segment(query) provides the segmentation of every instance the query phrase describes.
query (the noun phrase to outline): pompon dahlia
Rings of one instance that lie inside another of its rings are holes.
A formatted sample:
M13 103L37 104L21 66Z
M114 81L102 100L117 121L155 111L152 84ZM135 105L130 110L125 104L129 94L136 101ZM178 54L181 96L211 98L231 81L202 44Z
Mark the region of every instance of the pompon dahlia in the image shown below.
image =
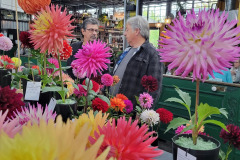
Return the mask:
M36 11L39 11L46 6L49 6L51 2L51 0L40 0L42 1L36 0L30 0L32 1L26 0L18 0L18 3L21 8L28 14L34 14L38 12Z
M21 31L23 32L20 32L19 38L24 47L31 48L33 48L33 43L31 41L30 36L31 34L30 33L26 31Z
M85 45L83 45L83 49L79 49L75 56L76 60L73 61L71 65L73 67L71 68L76 68L77 72L86 72L88 78L90 78L92 74L95 78L97 75L97 73L102 74L101 72L104 70L106 70L108 68L107 64L110 64L110 60L107 58L111 57L111 53L107 52L111 49L108 47L106 47L106 44L101 42L102 41L95 41L94 39L94 42L90 42Z
M237 24L238 20L234 20L230 22L227 21L227 15L224 11L220 17L219 10L214 11L213 9L208 11L203 10L198 12L198 15L195 14L194 10L190 11L187 15L185 21L183 17L179 12L179 19L173 20L174 26L169 26L171 30L167 30L166 36L172 37L170 39L162 38L161 45L162 49L159 49L161 58L161 62L171 62L168 66L169 70L177 68L175 71L176 75L180 75L183 77L187 76L191 72L193 72L193 80L198 79L205 81L209 74L214 78L213 70L219 73L227 68L231 68L231 62L235 61L239 55L240 48L237 46L240 42L239 38L237 35L240 31L240 27L232 28Z
M12 41L7 37L3 36L1 37L0 38L0 50L7 51L11 50L13 46L13 45Z
M113 78L113 82L112 86L116 85L120 80L118 76L116 75L114 75Z
M107 103L101 99L99 98L95 98L92 102L92 107L94 111L102 111L104 114L108 109L109 107Z
M79 90L78 91L75 87L74 92L74 94L79 98L82 96L86 96L87 95L87 91L85 90L81 84L78 84L78 86Z
M128 98L123 94L120 93L116 95L116 98L122 99L124 102L124 100L128 100Z
M149 125L150 126L152 126L159 123L160 120L159 115L156 111L152 110L146 110L142 112L140 116L141 121Z
M60 55L60 59L63 60L67 60L72 54L72 48L65 39L63 42L63 47L62 51L58 51ZM57 58L58 53L54 52L51 53L53 57Z
M16 93L16 89L12 89L12 91L9 86L3 87L5 88L0 87L0 110L3 110L4 113L7 109L9 111L7 115L8 119L9 117L10 119L15 117L14 114L17 110L20 111L21 111L21 106L23 106L25 105L22 101L23 94L19 93Z
M113 97L115 98L111 98L110 100L111 106L114 110L115 109L116 112L120 111L123 112L123 110L126 106L123 100L119 98Z
M231 145L238 149L239 151L240 149L240 130L239 126L237 126L233 124L229 124L228 126L227 124L227 128L229 132L226 131L222 129L220 133L220 137L224 140L224 143L227 143L228 141L229 145Z
M31 34L30 38L34 44L34 49L36 50L40 48L40 53L44 53L48 50L49 54L53 52L57 53L58 51L62 51L63 47L63 40L66 40L73 37L72 32L74 31L70 31L75 28L75 27L70 24L74 20L70 20L71 16L72 15L65 15L67 14L66 9L62 12L60 7L57 5L51 5L50 7L48 6L40 11L34 20L34 23L30 26L33 28L29 31Z
M132 112L133 110L133 105L131 101L129 100L124 100L125 105L126 105L125 109L127 113L128 114Z
M103 76L102 74L101 80L102 84L106 86L111 86L113 83L113 77L109 74L104 74Z
M151 147L151 143L158 138L150 136L155 132L148 132L148 128L146 125L142 125L139 129L138 125L138 121L136 119L132 124L131 121L131 117L128 122L125 118L126 117L122 117L117 120L117 126L115 121L114 119L112 123L108 122L106 126L100 127L99 128L99 133L95 132L95 138L93 137L89 137L91 144L94 144L97 139L102 135L104 135L104 140L102 144L98 153L101 154L106 147L111 147L110 151L107 158L108 160L111 156L112 157L118 160L152 160L156 157L161 155L164 152L161 150L156 150L157 147Z
M15 112L15 116L18 121L19 121L19 124L23 125L29 123L27 122L31 122L31 124L39 124L41 120L43 120L47 122L47 124L50 119L55 120L56 116L56 113L53 113L53 111L48 109L48 106L46 106L44 110L40 104L37 103L37 106L30 105L27 107L22 107L22 111L21 112L17 111Z
M98 151L100 147L104 137L102 135L95 144L87 148L88 138L91 131L90 127L86 124L79 130L78 134L75 134L75 123L66 122L68 123L64 124L62 120L59 116L54 124L54 120L50 120L47 124L43 119L39 124L29 124L23 127L21 134L16 134L14 138L11 138L4 134L0 134L0 160L14 160L12 159L22 160L30 159L43 160L77 160L81 159L86 160L101 160L106 159L110 148L108 148L100 155L98 155Z
M153 92L157 90L158 88L158 84L157 79L151 76L144 75L141 80L141 83L144 88L149 92Z
M0 66L4 68L5 69L13 69L14 67L14 63L9 56L5 55L1 56L0 57L0 58L2 61L0 61ZM3 63L1 62L3 61Z
M13 138L15 135L16 134L20 132L22 128L21 125L20 126L17 119L9 120L6 119L6 118L8 111L7 109L4 113L3 115L2 113L2 109L0 112L0 134L1 136L1 131L5 132L9 137Z
M139 98L140 106L147 109L151 108L153 103L153 99L151 95L147 93L144 92L143 94L140 94Z
M92 90L97 93L100 91L100 85L96 82L92 80L91 79L93 86ZM85 85L86 85L86 81L85 83L86 80L84 80L82 84Z
M171 120L172 122L173 117L173 113L164 108L159 108L155 111L159 114L160 117L160 121L166 124L170 123Z

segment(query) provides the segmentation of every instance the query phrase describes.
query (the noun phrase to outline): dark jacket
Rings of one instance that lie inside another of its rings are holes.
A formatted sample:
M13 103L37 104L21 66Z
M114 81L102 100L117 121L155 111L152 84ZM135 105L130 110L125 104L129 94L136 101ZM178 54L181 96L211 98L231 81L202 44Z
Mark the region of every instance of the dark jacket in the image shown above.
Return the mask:
M150 75L157 79L158 83L158 90L154 92L150 92L150 93L154 99L154 103L156 103L160 95L161 90L162 86L163 70L163 65L160 61L159 54L156 50L149 42L150 41L145 41L145 42L130 60L128 63L122 79L122 81L119 88L119 93L121 93L128 97L133 103L134 107L136 104L135 96L139 96L142 93L147 91L144 88L141 84L141 78L145 75Z

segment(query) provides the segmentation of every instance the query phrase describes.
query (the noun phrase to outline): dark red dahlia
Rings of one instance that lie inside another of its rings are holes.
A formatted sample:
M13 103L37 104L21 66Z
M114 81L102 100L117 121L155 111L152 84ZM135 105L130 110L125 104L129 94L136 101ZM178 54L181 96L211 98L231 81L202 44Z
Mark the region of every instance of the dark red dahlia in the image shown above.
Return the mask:
M173 117L173 113L169 111L168 110L163 108L160 108L155 111L159 114L160 120L160 121L166 124L170 123L171 120L172 122Z
M33 48L33 44L30 39L30 35L32 35L30 33L26 31L22 31L19 36L19 38L24 47L31 48Z
M232 145L236 148L240 150L240 128L237 126L233 124L229 124L228 126L227 124L227 128L229 132L228 132L223 129L222 129L220 133L220 137L224 140L224 143L228 143L227 142L231 145Z
M8 109L9 111L7 115L8 119L9 118L15 117L13 113L14 111L15 113L17 109L20 113L21 111L21 106L23 106L25 105L22 101L23 94L19 93L16 93L16 89L11 90L9 86L3 87L5 88L0 87L0 110L4 111L3 112L3 113Z
M94 111L98 110L96 111L102 111L104 114L108 109L109 108L107 103L101 99L99 98L95 98L92 102L92 107Z
M91 79L92 80L96 82L101 85L102 85L101 81L101 77L103 76L99 75L95 77L93 75Z
M141 80L141 83L144 88L149 92L153 92L157 90L158 88L158 84L157 79L151 76L144 75Z
M96 92L97 94L100 90L100 85L96 82L92 80L91 79L93 86L92 90ZM83 85L86 85L85 80L83 81Z

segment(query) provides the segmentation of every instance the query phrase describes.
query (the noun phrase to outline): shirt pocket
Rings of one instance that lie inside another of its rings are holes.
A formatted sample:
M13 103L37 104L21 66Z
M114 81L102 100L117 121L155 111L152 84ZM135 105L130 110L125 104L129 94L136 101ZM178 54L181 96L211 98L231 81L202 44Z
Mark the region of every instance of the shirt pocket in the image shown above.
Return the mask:
M135 59L136 63L136 67L135 65L137 72L137 76L138 78L142 78L142 75L143 77L145 73L146 74L148 64L148 60L141 57L136 57Z

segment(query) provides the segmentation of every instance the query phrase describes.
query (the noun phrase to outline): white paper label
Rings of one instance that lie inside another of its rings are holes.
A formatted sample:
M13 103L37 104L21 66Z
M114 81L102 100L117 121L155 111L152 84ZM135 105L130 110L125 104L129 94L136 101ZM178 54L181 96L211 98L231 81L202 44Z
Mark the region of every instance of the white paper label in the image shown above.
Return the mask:
M29 100L38 101L39 99L41 86L41 82L32 82L28 81L27 83L25 96L25 100Z
M51 98L51 99L48 106L48 110L50 111L54 111L55 107L57 103L57 102L55 98Z
M177 160L196 160L196 156L195 158L194 156L179 148L178 147L177 156Z

